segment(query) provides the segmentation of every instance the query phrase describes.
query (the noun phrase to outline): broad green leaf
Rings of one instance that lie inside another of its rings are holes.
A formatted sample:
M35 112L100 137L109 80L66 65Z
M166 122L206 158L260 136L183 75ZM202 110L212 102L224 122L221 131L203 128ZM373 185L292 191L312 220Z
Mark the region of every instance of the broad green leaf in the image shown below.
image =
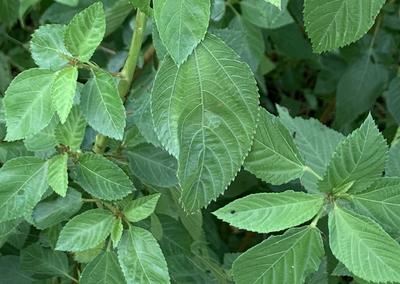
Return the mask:
M33 156L33 153L27 150L23 142L21 141L18 141L14 142L0 142L0 162L4 164L7 161L17 157L24 156Z
M182 64L205 36L209 24L210 14L210 0L155 0L153 4L154 6L154 17L159 33L161 39L168 52L177 65Z
M162 149L149 144L142 143L126 151L126 155L129 161L129 165L132 170L132 173L139 178L142 182L161 187L172 187L178 183L177 177L177 169L178 167L176 159L169 154L169 153Z
M127 231L125 231L118 247L118 258L127 283L139 283L143 284L150 283L170 283L170 281L167 264L158 243L151 234L151 233L146 230L139 227L132 227Z
M385 140L375 124L371 115L369 115L362 125L338 145L332 157L323 180L319 184L319 190L324 192L343 193L349 191L354 192L366 189L372 182L376 178L382 175L384 168L388 148Z
M278 8L275 4L271 4L270 1L262 0L244 0L240 2L243 15L244 18L253 24L259 27L269 29L275 29L284 26L293 22L293 19L289 13L286 8L288 0L282 0L281 7L282 8Z
M127 219L132 222L137 222L142 220L146 218L151 215L154 211L161 194L157 193L158 194L154 194L136 199L127 204L123 211L124 214Z
M111 161L100 155L91 154L87 153L79 157L78 163L76 167L76 173L75 180L85 191L98 198L106 200L116 200L121 199L130 193L135 189L132 183L124 171Z
M400 154L400 145L399 141L397 141L393 143L392 144L389 151L389 157L386 164L385 168L385 172L386 176L393 176L400 177L400 158L399 160Z
M54 115L53 118L49 124L49 125L44 128L44 129L33 135L28 137L24 140L24 144L27 150L36 152L45 151L54 151L55 146L58 144L55 135L55 129L59 122L57 118Z
M364 191L360 194L352 195L351 200L355 207L355 208L359 213L370 217L379 223L387 232L392 233L397 236L400 236L400 178L382 178L373 183L368 190Z
M117 255L112 251L106 251L97 257L86 266L82 273L79 283L84 284L122 284L126 283L124 276L119 265Z
M68 6L72 6L73 7L78 5L79 1L80 0L54 0L57 2Z
M64 37L66 30L66 26L62 25L55 24L53 25L47 25L41 26L33 33L32 38L30 42L30 48L33 59L37 65L41 68L49 69L54 70L60 69L68 64L69 60L72 56L67 50L64 44Z
M349 44L361 38L372 26L374 21L385 1L386 0L374 0L370 1L358 0L332 0L328 1L322 0L305 0L304 5L304 20L306 29L312 43L314 51L318 53L335 49Z
M4 222L0 222L0 249L7 240L7 238L8 236L16 231L18 226L22 221L22 219L14 219L16 220L12 220Z
M20 266L20 258L19 256L11 255L0 256L0 274L4 283L13 284L31 284L33 280L32 276L31 278L31 273L23 271Z
M250 149L258 115L258 95L255 81L249 67L239 59L235 53L220 40L214 36L207 35L186 62L178 68L170 57L165 58L158 72L152 94L152 111L155 128L160 140L167 150L179 159L178 178L182 187L182 201L186 211L195 211L207 205L212 200L216 198L225 190L237 173Z
M70 187L65 197L58 197L54 199L42 201L35 207L32 213L33 224L38 228L42 230L46 229L59 223L63 221L66 221L80 210L82 203L81 193L71 188Z
M153 12L151 7L150 6L150 0L129 0L129 1L133 6L134 7L140 10L149 16L152 16Z
M369 218L361 216L335 206L329 216L329 241L331 249L336 258L340 261L355 275L366 280L379 283L386 282L400 282L400 271L398 268L400 265L400 245L393 239L379 226Z
M277 106L280 118L282 122L290 131L294 139L294 141L301 155L304 159L306 166L312 169L312 171L306 171L301 178L302 183L308 191L314 193L318 192L317 184L320 176L323 176L331 158L337 146L344 138L342 134L334 130L327 127L317 120L312 118L306 119L299 117L292 118L289 114L287 110L279 106Z
M47 188L47 176L48 164L40 159L33 157L20 157L7 161L0 170L0 212L3 212L0 216L0 222L15 219L29 214L34 207L40 200Z
M293 138L285 126L280 122L279 118L273 116L263 109L258 124L251 151L245 161L244 168L268 183L275 184L282 184L298 178L302 176L305 170L304 162L293 140Z
M123 225L121 219L117 218L119 219L115 219L111 233L111 239L113 243L113 248L117 247L121 239L123 232Z
M323 242L319 230L313 227L303 227L299 228L293 228L287 231L283 235L277 236L273 236L245 252L236 259L233 264L233 277L236 284L246 284L251 283L255 284L270 283L283 283L300 284L304 283L305 277L312 272L317 271L322 258L324 254Z
M395 119L398 124L400 124L400 95L399 97L400 91L400 77L396 77L390 81L389 87L386 93L385 94L386 101L386 105L390 113Z
M73 104L73 100L76 93L77 82L78 74L78 69L75 67L67 67L62 70L58 73L53 85L52 92L52 98L54 107L59 117L62 124L65 123L71 110Z
M81 114L80 110L78 106L73 106L66 121L64 124L60 124L56 127L55 132L55 136L58 143L67 146L73 150L77 150L80 149L84 136L87 124L84 118Z
M281 8L281 1L283 0L263 0L266 1L268 3L270 3L276 6L276 7Z
M21 267L24 271L40 275L63 276L69 275L69 270L68 259L66 254L62 252L57 252L50 249L45 248L41 247L38 243L36 243L22 250L20 259L21 263Z
M1 0L0 1L0 22L4 24L5 26L10 27L15 24L18 18L19 5L19 1Z
M54 72L47 70L34 68L22 72L14 79L6 91L6 95L3 100L6 115L7 133L6 141L12 141L22 139L37 133L46 127L50 122L54 114L54 109L51 96L51 90L55 76Z
M104 241L100 243L95 247L94 248L78 252L74 252L74 260L80 263L84 263L84 264L88 263L92 261L104 251L105 243L105 241Z
M214 212L217 217L233 226L238 228L261 233L266 233L283 230L295 226L299 225L309 220L316 215L323 205L324 199L323 195L308 194L301 192L286 191L281 193L264 193L252 194L243 198L238 199L230 203L224 207Z
M82 90L81 106L83 115L85 116L90 126L97 131L102 134L118 140L122 140L126 121L126 116L123 104L118 92L116 84L112 76L104 71L93 71L93 77L87 82Z
M96 2L96 3L87 8L74 16L67 28L65 35L65 45L72 55L83 61L89 61L96 49L103 39L106 27L106 21L102 2Z
M64 154L57 155L52 158L49 163L48 178L48 183L53 190L58 194L63 197L65 197L67 191L68 185L68 175L67 168L68 158L68 154L64 153Z
M106 28L105 35L106 37L112 33L123 25L126 18L130 15L132 11L132 7L128 0L118 0L114 1L104 1L105 9L106 24ZM141 2L144 0L140 0Z
M57 243L56 250L71 251L82 251L96 247L99 244L106 239L111 232L113 225L115 219L111 212L101 209L92 209L74 217L65 225L61 232Z

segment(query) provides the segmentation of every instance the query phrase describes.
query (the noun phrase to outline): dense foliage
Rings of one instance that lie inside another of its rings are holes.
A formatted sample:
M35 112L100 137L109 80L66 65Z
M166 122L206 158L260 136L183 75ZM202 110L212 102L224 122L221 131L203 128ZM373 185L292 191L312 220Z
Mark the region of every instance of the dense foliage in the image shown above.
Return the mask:
M400 50L400 2L391 0L16 0L0 0L0 283L80 283L84 284L159 283L270 283L274 284L353 283L400 283L400 130L400 79L398 69Z

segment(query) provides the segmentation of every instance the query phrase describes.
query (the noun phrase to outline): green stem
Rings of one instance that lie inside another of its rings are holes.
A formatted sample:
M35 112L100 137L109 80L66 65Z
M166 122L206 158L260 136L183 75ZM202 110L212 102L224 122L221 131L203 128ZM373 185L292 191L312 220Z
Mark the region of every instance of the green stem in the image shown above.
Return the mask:
M312 221L310 225L312 227L316 227L317 224L319 220L322 216L325 211L325 209L323 205L322 207Z

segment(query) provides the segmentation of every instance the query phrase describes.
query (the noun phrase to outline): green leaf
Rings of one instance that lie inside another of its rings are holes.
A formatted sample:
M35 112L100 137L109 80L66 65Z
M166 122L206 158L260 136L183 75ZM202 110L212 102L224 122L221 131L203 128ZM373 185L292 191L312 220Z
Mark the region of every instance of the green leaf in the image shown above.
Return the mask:
M118 258L127 283L161 283L159 284L170 283L170 280L166 261L160 248L157 242L151 234L151 233L146 230L139 227L131 227L129 230L124 232L122 239L118 247Z
M4 24L8 27L12 26L17 22L18 18L19 5L19 1L0 0L0 22Z
M386 105L390 113L395 119L398 124L400 124L400 96L398 95L400 92L400 77L396 77L390 81L389 87L386 93L385 94L386 101Z
M0 210L2 213L0 216L0 222L15 219L29 214L34 207L40 200L47 188L46 178L47 174L48 164L40 159L33 157L19 157L14 159L7 161L0 170Z
M126 283L124 276L119 265L117 255L112 251L106 251L97 257L86 266L82 273L79 283L84 284L121 284Z
M64 25L52 24L54 25L47 25L41 26L33 33L32 38L30 42L30 48L33 59L38 66L45 69L57 70L67 65L69 61L68 58L73 57L67 50L64 44L64 38L67 27Z
M37 133L46 127L50 122L54 113L54 108L52 104L51 91L55 75L52 71L34 68L22 72L14 79L6 91L6 95L3 100L5 109L7 129L7 134L6 141L12 141L22 139Z
M281 8L282 4L281 1L283 0L264 0L268 3L270 3L274 5L279 8Z
M45 151L54 151L54 147L58 144L55 135L55 129L56 127L59 122L57 118L53 116L53 118L48 126L47 126L42 130L34 135L28 137L24 140L24 144L27 150L36 152Z
M158 72L152 94L152 111L155 128L160 140L169 152L179 158L178 178L182 187L182 201L186 211L195 211L205 206L213 199L217 198L226 188L235 176L250 148L258 114L258 95L255 81L249 67L240 61L236 54L220 40L214 36L208 34L205 40L200 44L186 62L178 68L169 56L164 60Z
M154 16L161 40L168 51L170 55L177 65L182 64L205 36L209 24L210 14L210 0L155 0L153 4L154 6Z
M335 49L349 44L361 38L372 26L381 8L386 0L375 0L371 1L357 0L347 1L349 0L336 0L332 1L318 0L305 0L304 5L304 20L306 29L312 43L314 51L318 53Z
M302 192L287 191L280 193L264 193L252 194L234 201L214 212L214 215L233 226L238 228L261 233L266 233L283 230L295 226L299 225L309 220L316 215L323 205L324 199L323 195L307 194Z
M400 159L397 157L400 157L400 145L399 141L395 141L391 146L389 152L389 157L386 164L385 168L385 172L386 176L393 176L400 177Z
M271 1L261 0L244 0L240 2L243 17L247 20L253 24L259 27L269 29L275 29L284 26L293 22L293 19L289 13L286 8L288 0L282 0L281 8L279 8L274 4L268 3Z
M142 143L126 151L126 155L129 161L129 165L133 172L142 182L161 187L172 187L178 183L177 176L177 169L178 167L176 159L170 155L164 150L149 144Z
M13 255L7 255L5 256L1 256L0 259L0 273L2 276L2 280L4 283L13 284L31 284L33 280L30 273L23 271L20 266L20 257Z
M336 258L340 261L355 275L368 281L377 282L400 282L400 272L398 268L400 265L399 254L400 256L400 245L394 240L374 222L370 219L350 212L335 205L329 216L329 240L331 249Z
M106 27L106 21L102 2L96 2L96 3L87 8L74 16L67 28L65 36L65 44L67 48L72 54L82 61L89 61L96 49L103 39Z
M254 283L252 284L273 283L287 283L300 284L304 283L305 277L312 272L317 271L322 257L324 253L323 243L319 230L313 227L303 227L299 228L293 228L285 232L283 235L271 237L242 254L233 262L233 277L236 283L241 284Z
M15 232L18 226L22 221L22 219L14 219L16 220L12 220L4 222L0 222L0 249L3 244L3 243L7 241L7 237L11 234Z
M22 141L18 141L14 142L0 142L0 162L4 164L7 161L17 157L24 156L31 156L34 154L33 153L27 150Z
M339 144L333 155L323 180L319 184L319 189L324 192L343 193L348 191L353 192L363 190L369 186L375 178L381 176L383 171L387 154L387 145L385 139L379 131L371 115L369 115L360 128L356 130L349 136Z
M125 216L129 221L133 222L137 222L142 220L146 218L151 215L154 211L161 194L157 193L158 194L154 194L136 199L132 201L124 208L123 212Z
M64 154L57 155L52 158L49 163L48 178L48 182L52 189L58 194L63 197L65 197L67 192L68 184L68 175L67 168L68 158L68 154L64 153Z
M59 117L62 124L65 123L71 110L73 104L73 100L76 93L77 82L78 74L78 69L75 67L67 67L58 73L53 85L52 92L52 99L54 107Z
M106 37L111 34L123 25L127 17L131 14L132 10L131 4L126 0L119 0L115 1L104 1L105 8L106 26L106 30L105 35ZM144 0L139 0L142 1Z
M80 110L78 106L73 106L66 121L64 124L60 124L56 127L55 132L55 136L58 143L67 146L73 150L79 150L83 140L87 124L84 118L81 114Z
M121 199L130 193L135 189L132 183L124 171L111 161L100 155L91 154L87 153L79 157L78 163L76 167L76 175L75 180L85 191L98 198L106 200L116 200Z
M129 1L133 6L134 7L140 10L149 16L152 16L153 12L151 7L150 6L150 0L129 0Z
M80 210L82 203L81 193L71 188L70 187L65 197L58 197L54 199L40 202L34 209L32 213L33 224L38 228L42 230L49 228L63 221L66 221Z
M111 233L111 239L113 243L113 248L117 247L121 239L123 231L123 225L121 219L115 219Z
M82 90L81 106L83 115L85 116L90 126L97 131L102 134L118 140L122 140L125 126L126 124L126 116L123 104L118 92L117 86L112 76L104 71L93 71L93 77L87 82Z
M82 251L96 247L99 244L107 238L111 232L113 225L115 219L111 212L101 209L92 209L72 218L64 227L61 232L57 243L56 250L71 251Z
M266 110L262 110L260 120L258 124L252 148L244 164L245 169L267 182L274 184L282 184L302 176L305 170L305 166L291 135L285 126L281 123L279 119L270 114Z

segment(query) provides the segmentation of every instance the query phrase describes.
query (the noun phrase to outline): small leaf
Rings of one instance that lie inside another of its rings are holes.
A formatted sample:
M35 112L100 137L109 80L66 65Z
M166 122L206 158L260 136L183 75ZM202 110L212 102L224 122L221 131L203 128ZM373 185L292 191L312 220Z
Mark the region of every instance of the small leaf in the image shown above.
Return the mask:
M57 243L56 250L71 251L82 251L96 247L99 244L107 238L111 232L115 218L110 212L102 209L92 209L72 218L64 227L61 232Z
M129 231L125 231L118 248L118 258L127 283L139 283L143 284L158 283L162 284L166 283L170 283L170 280L166 261L160 248L157 242L151 234L151 233L146 230L139 227L131 227Z
M55 136L58 143L67 146L73 150L79 150L83 140L87 124L84 118L81 114L80 110L78 106L73 106L66 121L64 124L58 124L55 130Z
M115 219L111 233L111 239L113 243L113 248L117 247L119 243L122 236L123 230L123 225L121 219L117 218L119 219Z
M92 56L95 50L101 42L105 34L106 24L105 16L102 2L97 2L81 12L75 15L69 24L66 31L65 38L65 44L70 53L83 61L88 61Z
M58 119L54 116L53 117L53 118L48 126L45 127L45 128L34 135L28 137L24 139L24 144L27 150L37 152L43 152L47 151L52 152L54 151L54 147L58 144L55 135L55 129L59 123Z
M238 199L230 203L224 207L214 212L218 218L238 228L261 233L266 233L278 231L299 225L309 220L316 215L323 205L324 197L321 195L308 194L301 192L286 191L281 193L264 193L252 194L243 198Z
M75 180L85 191L98 198L106 200L116 200L121 199L126 196L134 190L133 184L123 170L109 160L100 155L96 155L87 153L79 157L78 163L76 167L76 175Z
M159 194L154 194L136 199L132 201L124 208L123 212L125 216L129 221L133 222L137 222L142 220L146 218L151 215L154 211L161 194L157 193Z
M68 185L68 175L67 168L68 156L65 152L64 154L54 156L49 162L48 179L49 184L56 193L65 198Z

